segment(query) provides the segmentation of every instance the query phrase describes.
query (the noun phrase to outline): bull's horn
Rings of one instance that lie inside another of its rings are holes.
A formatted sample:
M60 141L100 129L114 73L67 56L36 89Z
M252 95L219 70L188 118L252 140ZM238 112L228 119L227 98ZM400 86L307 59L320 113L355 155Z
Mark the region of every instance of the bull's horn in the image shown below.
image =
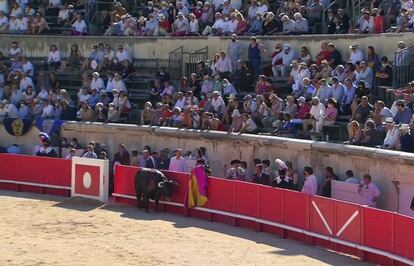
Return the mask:
M158 182L158 187L161 188L165 187L165 183L164 182L160 182L159 184Z

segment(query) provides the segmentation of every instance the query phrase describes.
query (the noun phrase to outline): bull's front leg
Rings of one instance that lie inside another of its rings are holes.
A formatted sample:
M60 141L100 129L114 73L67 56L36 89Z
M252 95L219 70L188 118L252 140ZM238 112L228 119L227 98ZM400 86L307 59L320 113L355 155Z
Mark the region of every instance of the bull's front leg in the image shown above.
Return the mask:
M144 199L143 197L145 211L148 213L149 211L149 195L146 193L144 193Z
M142 208L142 201L141 196L142 198L142 192L139 188L136 193L138 194L136 195L137 201L137 208L140 208L138 209Z
M156 197L155 200L155 211L158 212L159 201L160 197Z

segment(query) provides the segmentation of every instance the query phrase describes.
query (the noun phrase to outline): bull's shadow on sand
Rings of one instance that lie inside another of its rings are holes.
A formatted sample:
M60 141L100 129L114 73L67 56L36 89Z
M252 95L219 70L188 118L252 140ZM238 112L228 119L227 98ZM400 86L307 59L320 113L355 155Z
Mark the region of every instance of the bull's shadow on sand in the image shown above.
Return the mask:
M338 265L338 256L342 256L346 258L347 262L346 264L341 263L341 265L371 265L360 261L356 258L331 251L315 246L310 249L303 243L288 239L284 239L277 235L263 232L256 232L247 228L235 227L220 223L212 222L196 218L177 215L160 211L155 213L152 209L148 214L142 209L130 206L115 204L108 204L100 208L103 210L119 212L122 217L135 220L147 220L145 221L159 220L171 222L176 228L187 228L194 227L209 231L220 233L243 239L247 239L256 243L275 247L275 250L270 252L276 255L291 256L303 255L331 265ZM303 250L299 247L303 245ZM163 210L161 206L159 210Z

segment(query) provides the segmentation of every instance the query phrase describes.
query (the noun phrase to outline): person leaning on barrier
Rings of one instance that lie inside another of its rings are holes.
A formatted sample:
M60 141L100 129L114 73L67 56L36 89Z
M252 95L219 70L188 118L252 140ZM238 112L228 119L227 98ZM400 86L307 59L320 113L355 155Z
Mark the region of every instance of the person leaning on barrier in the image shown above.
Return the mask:
M89 158L96 159L98 158L96 153L94 151L94 147L92 145L88 145L87 150L83 156L81 157L85 158Z
M240 168L241 161L237 159L231 161L231 165L232 167L227 170L225 177L227 179L236 180L240 180L244 181L246 172L241 166Z
M309 166L305 166L304 169L304 173L303 173L305 177L305 181L301 191L304 193L306 193L312 195L316 195L318 190L318 181L314 174L313 173L313 168Z
M373 183L372 184L372 179L371 175L367 174L363 175L363 180L360 185L358 189L358 192L361 196L361 204L376 208L377 206L377 200L381 193L380 192L377 186Z

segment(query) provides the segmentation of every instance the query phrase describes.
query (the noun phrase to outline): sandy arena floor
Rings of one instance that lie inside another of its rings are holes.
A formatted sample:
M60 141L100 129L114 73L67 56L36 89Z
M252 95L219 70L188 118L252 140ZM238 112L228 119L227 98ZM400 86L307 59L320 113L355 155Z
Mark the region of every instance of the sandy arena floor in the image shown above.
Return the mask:
M4 191L0 190L0 265L178 265L288 265L368 265L353 258L345 256L316 247L310 247L295 241L282 239L277 236L211 222L164 213L153 213L147 214L132 207L116 205L103 206L95 202L77 198L72 199L42 195Z

